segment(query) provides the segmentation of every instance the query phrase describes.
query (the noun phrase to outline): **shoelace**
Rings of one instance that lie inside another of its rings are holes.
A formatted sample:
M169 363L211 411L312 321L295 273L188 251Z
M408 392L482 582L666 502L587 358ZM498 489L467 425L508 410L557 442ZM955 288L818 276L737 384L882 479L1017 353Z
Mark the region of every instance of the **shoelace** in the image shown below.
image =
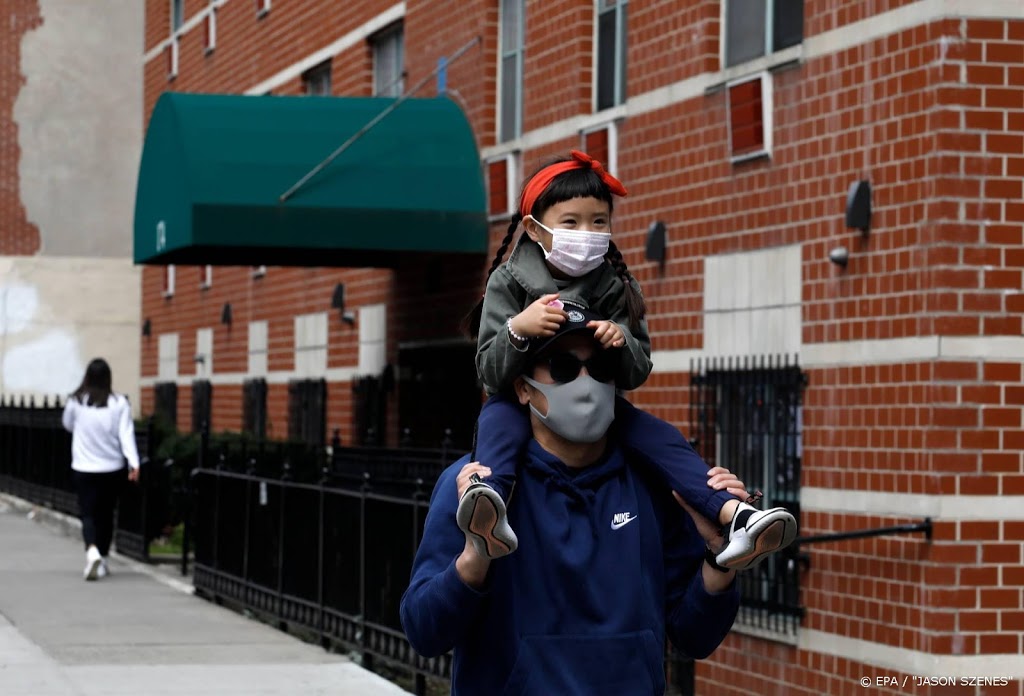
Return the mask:
M755 490L753 494L749 495L748 497L744 502L748 504L753 505L760 501L763 497L763 493L759 490Z

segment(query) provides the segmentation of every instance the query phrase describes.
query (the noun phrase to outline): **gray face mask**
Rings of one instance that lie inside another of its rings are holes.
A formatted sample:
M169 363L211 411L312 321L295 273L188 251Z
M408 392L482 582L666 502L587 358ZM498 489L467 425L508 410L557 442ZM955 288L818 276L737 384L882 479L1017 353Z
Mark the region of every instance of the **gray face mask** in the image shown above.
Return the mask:
M530 409L550 430L573 443L594 443L605 435L614 418L615 387L613 383L601 383L587 375L581 375L570 382L557 384L544 384L524 376L525 381L543 394L548 402L547 415L542 415L531 402Z

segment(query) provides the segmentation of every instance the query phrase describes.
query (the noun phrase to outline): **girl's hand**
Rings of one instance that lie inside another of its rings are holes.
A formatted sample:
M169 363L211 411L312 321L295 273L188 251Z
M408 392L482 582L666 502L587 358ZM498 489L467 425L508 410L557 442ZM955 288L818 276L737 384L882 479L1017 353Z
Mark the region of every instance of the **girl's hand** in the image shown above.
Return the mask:
M589 322L587 326L595 329L594 337L599 341L604 349L622 347L625 341L623 332L617 324L611 321L605 320Z
M511 327L515 333L526 338L552 337L560 325L566 321L566 314L559 306L549 304L558 299L558 293L543 296L528 306L511 320Z

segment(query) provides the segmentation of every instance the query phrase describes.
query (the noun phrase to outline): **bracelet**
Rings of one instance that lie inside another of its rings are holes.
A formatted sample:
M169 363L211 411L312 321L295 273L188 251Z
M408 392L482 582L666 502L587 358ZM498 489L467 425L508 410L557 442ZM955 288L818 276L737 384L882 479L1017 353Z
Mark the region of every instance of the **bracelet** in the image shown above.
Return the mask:
M719 572L724 573L731 572L731 568L724 567L717 563L716 558L717 554L706 544L705 556L704 560L711 568Z
M514 331L511 323L512 319L511 317L507 320L506 325L509 336L513 339L512 344L519 351L524 352L529 348L529 338L521 336Z

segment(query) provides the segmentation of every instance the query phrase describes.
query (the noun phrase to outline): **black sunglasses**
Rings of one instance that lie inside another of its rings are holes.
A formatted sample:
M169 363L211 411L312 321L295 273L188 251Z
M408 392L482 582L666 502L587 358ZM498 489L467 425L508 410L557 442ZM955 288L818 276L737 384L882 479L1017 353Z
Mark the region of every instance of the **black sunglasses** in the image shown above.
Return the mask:
M600 382L607 382L614 379L618 362L618 351L610 352L602 350L585 361L581 360L571 353L559 353L552 355L543 361L548 367L552 379L559 383L567 383L576 379L579 375L582 368L586 367L589 376Z

